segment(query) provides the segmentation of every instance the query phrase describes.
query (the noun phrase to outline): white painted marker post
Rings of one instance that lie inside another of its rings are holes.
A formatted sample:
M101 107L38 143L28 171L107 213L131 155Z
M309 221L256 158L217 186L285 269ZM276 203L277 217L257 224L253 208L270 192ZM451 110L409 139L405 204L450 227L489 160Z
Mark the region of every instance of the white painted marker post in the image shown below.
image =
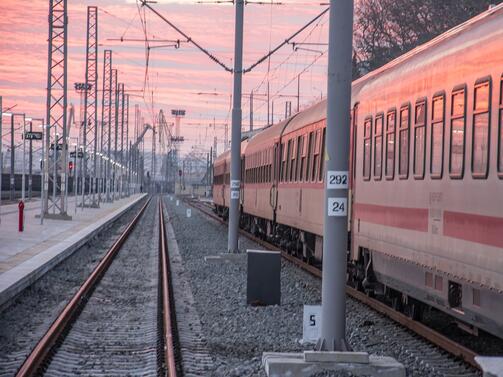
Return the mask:
M176 200L176 206L179 206L179 200Z
M303 336L302 343L311 343L316 344L320 337L321 329L321 305L304 305L303 318Z

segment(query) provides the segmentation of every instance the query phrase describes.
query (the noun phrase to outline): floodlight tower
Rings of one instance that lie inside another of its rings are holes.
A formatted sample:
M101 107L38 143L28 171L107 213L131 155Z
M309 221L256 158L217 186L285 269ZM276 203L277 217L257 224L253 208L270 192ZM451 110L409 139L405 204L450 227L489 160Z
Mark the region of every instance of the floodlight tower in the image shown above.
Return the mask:
M171 113L175 118L175 135L173 139L173 136L171 142L172 140L174 147L174 157L175 161L174 163L177 168L178 166L178 162L179 144L184 141L182 136L181 138L180 131L180 127L181 119L186 115L186 111L182 109L173 109L172 108Z
M46 117L48 124L45 141L45 160L43 176L44 192L42 217L57 219L72 220L67 211L67 156L68 152L67 137L67 69L68 28L67 5L67 0L49 0L48 62ZM49 182L53 184L52 196L48 194ZM52 148L52 158L49 160L49 152ZM60 193L58 197L58 188Z

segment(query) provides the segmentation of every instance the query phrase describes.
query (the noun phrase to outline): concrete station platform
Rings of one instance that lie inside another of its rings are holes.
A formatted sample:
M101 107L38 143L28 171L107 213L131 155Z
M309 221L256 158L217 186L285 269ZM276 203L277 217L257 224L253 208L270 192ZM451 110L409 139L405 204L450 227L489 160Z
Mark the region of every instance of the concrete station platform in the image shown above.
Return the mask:
M34 217L40 214L40 199L35 199L25 204L25 223L24 232L18 232L18 211L17 204L2 205L0 219L0 307L22 290L68 256L111 223L129 208L143 198L147 194L135 194L128 198L124 198L111 203L102 203L99 209L89 208L75 208L74 198L70 197L68 201L68 214L73 217L71 221L44 219L42 226L39 218Z

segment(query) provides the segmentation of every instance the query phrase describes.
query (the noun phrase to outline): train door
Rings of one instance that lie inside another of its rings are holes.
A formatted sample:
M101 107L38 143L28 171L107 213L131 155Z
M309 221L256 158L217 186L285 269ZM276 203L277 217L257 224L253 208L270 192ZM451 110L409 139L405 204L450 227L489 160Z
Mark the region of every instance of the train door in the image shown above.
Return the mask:
M240 180L240 203L242 207L244 204L244 191L245 193L244 186L245 166L245 157L243 156L241 160L241 166L240 175L241 173Z
M223 207L226 207L225 195L226 181L227 166L227 162L225 161L224 160L223 167L223 173L222 180L221 193L222 197Z
M356 161L357 132L358 110L358 103L356 103L350 112L350 144L349 167L349 188L348 197L349 201L348 222L348 230L350 233L353 225L352 220L352 211L354 200L355 195Z

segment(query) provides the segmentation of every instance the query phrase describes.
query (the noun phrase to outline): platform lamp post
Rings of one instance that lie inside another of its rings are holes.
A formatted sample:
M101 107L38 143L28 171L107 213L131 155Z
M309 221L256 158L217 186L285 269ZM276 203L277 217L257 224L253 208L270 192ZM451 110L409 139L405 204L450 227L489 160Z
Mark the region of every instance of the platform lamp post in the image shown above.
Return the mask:
M321 336L318 343L318 349L328 351L346 351L348 347L345 338L345 305L346 297L345 290L346 276L347 232L347 221L349 170L349 133L351 98L351 81L353 14L353 0L330 0L329 30L328 85L326 142L325 167L326 165L324 212L322 294Z
M29 139L29 150L28 173L28 197L31 201L32 197L33 177L33 139L31 136ZM29 122L29 133L32 134L33 132L33 121L39 121L43 125L45 121L43 118L36 118L30 117L25 120ZM26 137L26 132L24 134ZM43 148L43 144L42 142L42 146ZM41 196L42 198L42 193Z

